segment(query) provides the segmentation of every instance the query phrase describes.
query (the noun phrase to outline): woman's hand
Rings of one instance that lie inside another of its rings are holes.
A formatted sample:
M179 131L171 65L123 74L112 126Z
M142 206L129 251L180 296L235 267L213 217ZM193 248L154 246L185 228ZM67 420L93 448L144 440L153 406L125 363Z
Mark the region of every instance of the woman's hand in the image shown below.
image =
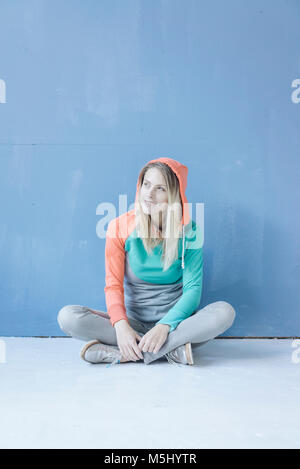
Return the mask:
M167 339L170 328L170 326L166 324L157 324L144 335L138 344L138 348L144 352L151 352L157 354L160 349Z
M123 358L127 361L136 361L144 358L137 344L137 340L141 340L141 336L132 328L126 320L119 320L114 325L116 331L117 339L118 346L121 352Z

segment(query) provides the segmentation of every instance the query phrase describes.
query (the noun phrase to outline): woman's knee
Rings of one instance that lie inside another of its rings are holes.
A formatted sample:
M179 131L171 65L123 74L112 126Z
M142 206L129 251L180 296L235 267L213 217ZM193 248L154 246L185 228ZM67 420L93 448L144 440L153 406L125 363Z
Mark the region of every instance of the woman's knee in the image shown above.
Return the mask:
M80 307L79 305L67 305L60 309L58 313L57 318L58 323L60 327L65 333L70 334L72 330L72 326L74 325L74 321L76 318L76 313Z
M219 312L221 316L223 321L227 328L231 327L234 321L236 316L236 312L232 305L229 303L225 301L219 301L215 303L218 305Z

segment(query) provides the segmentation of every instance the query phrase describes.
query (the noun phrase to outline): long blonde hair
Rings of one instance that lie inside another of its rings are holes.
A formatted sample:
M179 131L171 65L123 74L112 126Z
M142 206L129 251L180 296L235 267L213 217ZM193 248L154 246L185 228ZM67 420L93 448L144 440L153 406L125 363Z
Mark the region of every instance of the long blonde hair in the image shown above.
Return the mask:
M182 227L181 223L183 210L181 198L179 181L176 175L167 164L160 162L155 162L147 165L141 170L138 181L138 190L139 192L136 206L135 207L135 215L137 231L137 236L142 239L143 244L148 255L152 253L152 249L162 241L162 253L163 271L166 271L178 258L178 247L179 239L182 235ZM166 216L164 233L159 230L151 220L151 216L144 213L141 205L140 196L145 174L149 168L157 168L164 177L167 187L168 203Z

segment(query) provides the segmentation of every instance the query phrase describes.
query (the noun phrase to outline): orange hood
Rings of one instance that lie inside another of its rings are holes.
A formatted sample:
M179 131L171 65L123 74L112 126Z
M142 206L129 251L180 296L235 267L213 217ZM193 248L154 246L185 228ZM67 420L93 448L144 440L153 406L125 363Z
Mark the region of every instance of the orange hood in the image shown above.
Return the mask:
M148 165L149 163L160 162L167 164L173 171L176 175L179 181L181 199L183 207L183 213L181 222L182 226L182 239L183 237L182 246L182 267L184 270L184 256L185 234L185 227L190 221L189 209L187 199L185 193L187 185L187 181L188 169L186 166L175 160L170 158L166 158L162 157L148 161L144 166ZM138 200L139 182L139 179L138 177L136 193L135 201L136 205Z

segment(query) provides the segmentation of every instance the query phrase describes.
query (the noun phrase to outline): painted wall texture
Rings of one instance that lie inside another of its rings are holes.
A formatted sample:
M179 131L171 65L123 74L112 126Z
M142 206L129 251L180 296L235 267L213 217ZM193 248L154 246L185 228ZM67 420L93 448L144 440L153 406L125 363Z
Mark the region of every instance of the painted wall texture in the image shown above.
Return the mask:
M187 198L192 204L205 203L204 284L201 306L220 299L230 302L237 311L236 321L224 336L300 336L300 216L300 4L298 0L150 0L0 0L0 175L1 191L0 254L1 336L63 335L56 321L58 310L66 304L80 304L106 311L104 292L105 280L104 251L105 239L101 238L101 221L107 212L103 203L114 204L117 216L133 205L138 172L149 159L165 156L177 159L189 167ZM119 208L119 195L127 203Z

